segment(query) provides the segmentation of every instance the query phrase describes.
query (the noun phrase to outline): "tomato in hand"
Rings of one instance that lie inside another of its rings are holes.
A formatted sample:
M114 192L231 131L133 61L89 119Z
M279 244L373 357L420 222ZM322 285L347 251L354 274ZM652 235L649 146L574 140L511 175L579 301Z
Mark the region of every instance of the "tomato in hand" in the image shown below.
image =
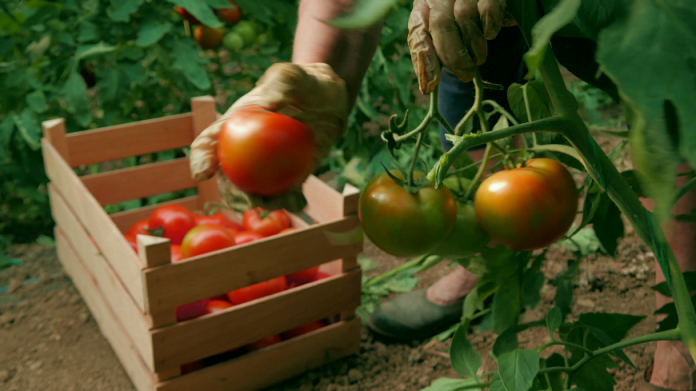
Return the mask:
M552 159L543 158L527 160L523 167L495 173L482 182L475 196L475 208L476 216L481 227L492 239L517 251L528 251L547 247L561 238L569 229L576 216L578 205L578 193L574 180L566 168L560 163Z
M218 212L211 215L200 215L194 212L194 216L197 226L209 224L214 224L221 225L228 228L233 230L235 233L242 231L242 226L239 224L231 220L221 212Z
M185 20L194 25L200 24L200 21L188 12L187 10L180 6L176 6L175 9L178 14Z
M456 221L456 203L451 193L447 188L435 189L433 185L421 188L415 193L411 193L392 179L387 173L383 172L371 180L364 189L359 201L359 216L366 236L379 248L389 254L401 257L417 256L426 254L441 244L453 229ZM396 178L404 178L400 172L391 172ZM424 174L419 172L413 175L417 178Z
M181 256L181 246L179 245L171 245L170 247L171 257L171 261L174 263L181 261L182 257Z
M264 238L264 236L255 232L247 231L243 231L236 234L235 235L236 244L238 245L252 242Z
M204 25L199 25L201 26L197 26L194 32L194 38L201 48L206 49L211 49L213 50L218 48L223 39L225 31L224 28L211 28Z
M247 352L251 352L259 350L276 344L282 342L282 339L280 335L274 335L260 340L250 344L247 347Z
M313 281L319 271L319 265L299 272L292 273L287 276L288 284L296 286L304 284Z
M125 234L124 236L125 238L128 243L136 253L137 255L138 251L137 238L135 235L129 234Z
M189 230L195 226L195 219L193 214L187 209L179 205L166 205L156 209L149 218L148 223L150 231L158 235L170 239L172 244L181 244L182 240Z
M235 305L241 304L274 294L284 291L287 286L287 282L285 276L280 277L259 283L233 291L228 293L228 297L231 303Z
M326 321L321 320L319 321L313 322L282 333L282 337L285 339L293 338L301 335L306 334L324 327L327 325Z
M230 0L229 3L233 6L230 8L220 8L218 11L221 18L225 21L229 23L238 23L241 19L241 9L234 1Z
M262 196L274 196L282 194L301 185L305 178L313 171L316 147L313 131L305 124L290 117L254 106L250 106L236 111L225 121L219 134L218 147L217 151L221 169L231 182L244 192Z
M181 258L185 259L211 252L234 246L236 244L234 232L227 228L220 225L212 224L196 226L187 233L182 242L181 247Z
M232 307L232 304L226 301L222 300L211 300L207 303L207 307L206 312L208 314L216 313L224 310L228 308Z
M148 220L142 220L137 222L130 227L126 233L127 234L135 235L136 236L140 234L141 235L152 235L148 231L149 229Z
M468 257L476 254L485 248L490 241L490 237L483 231L478 222L473 204L469 203L457 203L457 215L455 224L453 229L442 244L432 251L432 255L438 255L442 257Z
M285 210L266 211L259 207L257 208L248 210L244 213L242 227L247 231L252 231L260 234L266 237L274 235L279 233L285 229L290 227L291 223L290 218Z
M207 313L207 309L208 303L211 299L205 299L184 305L176 308L176 317L179 322L196 318L204 315Z

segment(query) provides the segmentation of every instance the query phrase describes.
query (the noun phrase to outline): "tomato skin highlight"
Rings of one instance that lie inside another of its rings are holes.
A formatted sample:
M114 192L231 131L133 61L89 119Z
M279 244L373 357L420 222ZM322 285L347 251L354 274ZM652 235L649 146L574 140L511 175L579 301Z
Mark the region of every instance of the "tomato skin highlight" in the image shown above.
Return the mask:
M442 243L431 254L443 257L466 257L474 255L478 253L485 248L490 241L490 237L486 234L480 226L477 220L474 206L470 203L457 203L457 218L453 230Z
M206 310L206 314L211 314L219 312L231 307L232 307L232 304L226 301L220 300L210 300L207 304Z
M242 226L244 230L258 233L265 237L275 235L290 227L291 223L290 217L288 215L284 210L277 210L268 212L259 207L258 208L247 210L243 215L243 221Z
M258 240L262 239L265 237L264 236L255 232L247 231L243 231L238 233L235 235L236 244L238 245L252 242Z
M310 323L282 333L282 337L285 339L289 339L303 335L322 328L328 324L322 320Z
M250 344L246 347L247 352L251 352L259 350L282 342L282 339L280 335L274 335L260 340Z
M578 193L574 180L566 168L560 163L552 159L529 159L523 167L495 173L482 182L475 196L475 209L477 218L481 227L492 239L517 251L528 251L544 248L561 239L571 226L576 216L578 205Z
M148 220L142 220L137 222L130 227L126 233L127 234L129 234L137 236L138 234L143 235L151 235L148 231L149 229Z
M231 220L221 212L218 212L211 215L201 215L194 213L194 217L197 226L209 224L214 224L221 225L230 229L236 232L242 231L242 226L239 224Z
M287 287L287 282L285 276L280 277L259 283L230 292L227 294L229 299L232 304L237 305L241 304L284 291Z
M316 150L314 132L302 122L281 114L272 112L259 107L251 106L239 110L232 114L223 125L219 135L217 151L221 169L231 182L244 192L262 196L273 196L281 194L301 185L303 181L314 169L314 158Z
M444 241L454 227L456 219L456 203L449 189L435 189L433 185L419 189L417 193L411 193L391 179L384 171L369 182L361 195L359 202L359 215L365 235L379 248L389 254L400 257L424 255L434 249ZM402 177L401 172L391 172L396 178ZM419 178L424 173L418 172L413 175Z
M184 237L195 225L195 219L192 212L180 205L165 205L155 210L149 218L148 222L151 232L161 228L163 231L162 237L169 238L172 244L181 244Z
M216 224L208 224L195 227L188 232L184 238L181 245L181 258L184 259L223 249L234 246L236 244L234 232L227 228Z

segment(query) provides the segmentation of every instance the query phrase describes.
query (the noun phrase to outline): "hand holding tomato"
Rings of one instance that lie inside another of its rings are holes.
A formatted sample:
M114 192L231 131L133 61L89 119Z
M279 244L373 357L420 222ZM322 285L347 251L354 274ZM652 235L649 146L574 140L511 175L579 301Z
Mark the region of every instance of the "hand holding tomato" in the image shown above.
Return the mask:
M207 180L219 170L221 162L218 158L218 153L228 157L231 150L219 151L223 144L220 133L232 117L241 110L248 110L249 105L263 108L268 114L257 111L258 117L253 122L255 127L254 136L249 138L246 151L231 151L233 159L254 158L250 155L268 151L269 145L276 143L285 132L276 132L274 122L277 117L271 114L280 112L290 120L286 122L298 121L313 132L314 150L303 147L302 153L311 153L311 167L292 167L296 175L293 180L294 187L280 194L267 195L278 191L273 189L264 196L244 191L242 186L236 185L223 173L217 176L222 199L231 207L237 210L245 210L259 206L269 210L284 209L292 212L301 210L306 204L299 185L329 153L331 146L338 141L346 129L349 107L345 84L327 64L299 64L279 63L269 68L254 89L241 98L218 120L201 133L191 145L190 162L192 177L196 180ZM285 168L274 163L265 168L269 176L279 175ZM263 181L257 174L250 171L239 173L240 177L247 175L253 180ZM295 136L291 136L288 142L297 143Z

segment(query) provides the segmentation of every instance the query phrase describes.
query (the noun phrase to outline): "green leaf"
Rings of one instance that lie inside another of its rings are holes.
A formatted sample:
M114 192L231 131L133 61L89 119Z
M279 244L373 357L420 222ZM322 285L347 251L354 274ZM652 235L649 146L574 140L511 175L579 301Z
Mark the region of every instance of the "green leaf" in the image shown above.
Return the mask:
M696 271L691 271L689 272L684 272L683 275L686 282L687 291L691 292L696 290ZM656 291L667 297L672 297L671 291L668 286L666 282L662 282L650 288Z
M119 79L119 72L112 68L110 69L105 69L100 71L97 76L98 80L97 86L99 90L100 97L106 102L110 102L114 100L118 97Z
M46 108L46 103L45 96L44 92L40 90L36 90L26 95L25 99L27 104L32 111L39 114L44 112Z
M15 124L22 137L32 150L37 150L41 148L40 139L41 130L40 130L36 116L29 108L25 108L19 116L13 115Z
M113 21L118 22L130 22L130 18L133 13L135 13L144 2L144 0L111 0L111 5L107 9L107 14Z
M187 79L196 87L202 90L208 90L211 86L211 81L206 70L202 65L208 62L199 55L199 50L194 42L190 40L176 40L171 42L171 55L176 59L173 65L176 68L182 70Z
M633 327L645 318L645 316L638 316L615 313L585 313L580 315L579 320L580 323L603 331L609 335L615 342L621 341L628 333L632 327Z
M479 295L478 291L478 287L473 288L466 296L464 300L463 311L462 319L471 319L474 314L478 311L483 310L484 304Z
M373 270L378 268L379 267L376 262L375 262L371 259L364 256L359 256L357 261L360 266L361 266L363 274L364 273L365 273Z
M501 284L493 299L492 310L493 331L498 334L502 334L506 330L517 323L518 316L521 313L520 280L518 276L514 276Z
M524 303L526 307L531 309L536 308L541 298L540 292L544 284L545 278L544 274L541 270L545 254L540 255L535 257L534 261L530 267L525 271L523 279L523 293Z
M45 246L54 247L56 244L54 239L48 236L42 235L41 235L37 238L36 243L43 246Z
M532 45L529 51L525 54L524 59L527 65L528 71L528 77L533 77L537 71L539 65L543 59L552 37L556 32L571 22L574 18L581 4L581 0L561 0L552 11L548 13L537 22L532 29Z
M588 390L607 391L613 391L616 383L613 377L607 370L609 368L618 368L618 364L612 360L609 356L605 355L592 359L580 368L573 378L575 384ZM592 333L586 334L587 327L575 324L570 330L566 336L565 340L572 343L583 346L591 350L595 350L605 346ZM571 357L569 361L570 366L574 364L584 357L584 351L570 346Z
M12 258L5 254L3 250L1 248L0 250L0 270L15 265L21 265L22 261L20 259Z
M491 386L491 391L495 390L518 391L528 391L532 386L535 378L539 370L539 353L533 350L517 349L516 350L503 354L497 359L499 380L493 379Z
M99 27L96 25L88 21L83 21L80 25L79 29L79 33L77 38L78 42L88 42L97 40L99 37Z
M62 94L67 104L67 110L71 113L75 113L89 109L88 108L88 99L86 83L79 73L74 72L70 76L68 80L63 87Z
M142 59L145 54L145 51L139 47L132 45L131 45L124 48L120 51L120 55L126 59L134 61Z
M172 27L171 23L165 22L161 22L154 20L148 20L139 31L137 39L136 44L141 47L146 47L154 44L158 42Z
M556 246L560 246L580 255L585 256L599 252L601 245L592 227L585 227L574 234L571 238L562 240L553 245Z
M527 115L524 97L524 89L527 89L527 92L532 120L536 120L551 117L554 113L553 106L543 81L538 80L534 80L522 85L514 83L509 87L507 92L509 105L513 113L520 123L529 122Z
M492 351L495 357L499 357L503 354L513 351L519 347L518 343L517 334L517 330L515 326L513 326L498 336L495 341L493 346Z
M398 0L381 0L377 1L371 0L357 0L355 3L351 12L333 19L329 23L334 26L343 29L363 29L371 27L384 20L389 12L396 8L398 4Z
M216 17L211 8L207 3L199 0L166 0L169 2L182 7L199 20L203 24L209 27L214 28L222 27L223 23Z
M610 255L615 255L618 244L618 239L623 237L624 233L624 226L620 211L610 198L604 193L600 200L599 205L592 221L595 233L605 251Z
M546 314L546 324L550 335L553 340L553 333L559 328L563 321L563 316L561 311L559 307L554 307Z
M467 332L466 328L460 326L455 333L452 340L449 352L452 367L459 375L472 378L476 376L477 372L482 364L482 358L480 354L469 341L467 337Z
M579 269L579 261L572 259L569 260L567 269L559 275L555 282L557 289L555 299L555 304L561 311L564 317L572 312L573 292L573 281Z
M477 384L476 380L450 379L452 378L439 378L434 381L430 386L420 390L423 391L456 391L461 390L465 387L470 386ZM467 390L474 391L482 391L482 388L466 388Z
M102 41L98 43L91 45L82 45L77 48L75 55L75 61L79 61L79 60L94 56L97 56L110 53L116 50L116 46L109 45Z
M119 67L126 75L131 83L136 83L136 84L144 82L147 78L147 71L139 61L135 63L120 63Z

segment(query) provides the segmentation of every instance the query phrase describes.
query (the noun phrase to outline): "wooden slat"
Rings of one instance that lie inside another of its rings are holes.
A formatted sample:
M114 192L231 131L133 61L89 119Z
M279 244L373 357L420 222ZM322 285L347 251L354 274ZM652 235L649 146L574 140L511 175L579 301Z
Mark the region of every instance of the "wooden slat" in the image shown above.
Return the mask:
M356 240L352 232L360 226L357 216L351 216L335 222L319 225L311 226L290 234L266 238L258 241L211 253L178 263L145 270L144 275L147 296L146 303L149 312L159 312L236 289L319 265L337 259L357 255L362 249L362 239ZM188 289L178 289L185 285Z
M171 263L171 244L170 239L145 235L137 235L138 253L145 263L147 267L152 267L159 266Z
M66 138L70 155L70 166L72 167L108 161L187 146L193 141L192 134L193 125L191 113L177 115L87 131L68 134Z
M124 284L141 311L144 310L143 282L141 272L143 266L140 259L123 237L121 233L94 197L89 193L84 185L50 143L46 139L42 140L44 159L47 174L53 184L60 192L77 217L88 230L91 235L119 278Z
M156 391L186 391L195 390L218 391L249 391L262 389L311 369L358 352L360 343L360 321L356 319L348 322L341 322L316 331L227 362L197 371L157 385Z
M122 364L129 377L138 391L148 391L153 390L154 378L136 351L136 347L124 330L118 317L110 309L99 290L94 284L92 280L80 273L84 270L80 263L79 258L59 228L56 228L56 243L58 256L66 270L73 278L73 282L90 310L102 333L109 343Z
M349 184L346 184L342 193L343 199L343 215L346 216L358 213L360 193L359 189Z
M79 269L72 268L71 275L72 279L90 279L103 295L110 308L121 321L126 333L135 345L136 349L143 358L151 357L152 347L148 324L143 313L139 311L135 303L109 265L77 219L63 198L53 185L49 183L49 188L52 213L56 222L61 228L61 233L79 258ZM152 370L152 359L148 364Z
M345 309L357 307L360 302L361 273L359 269L355 271L305 285L251 302L236 306L214 315L155 330L152 332L155 370L183 364L227 351L247 344L339 313Z
M70 161L69 156L69 152L66 139L66 132L65 123L63 118L50 120L42 122L43 133L46 138L54 147L67 163Z
M192 106L193 124L193 137L195 138L217 119L217 114L215 101L213 97L209 96L198 97L193 98L191 102ZM197 187L199 198L199 203L198 208L203 209L206 202L220 202L220 198L216 175L205 181L198 182ZM189 171L189 177L191 176Z
M164 193L192 188L196 186L196 182L190 177L189 158L180 158L174 160L154 163L145 165L81 177L84 184L101 205L107 205L151 196Z
M198 203L198 196L192 196L188 197L139 208L133 210L118 212L111 215L110 216L114 223L121 232L126 232L132 225L141 220L148 219L154 210L164 205L174 204L183 206L190 210L196 210Z
M344 202L343 197L340 193L335 190L315 176L310 176L304 183L302 189L308 204L304 211L314 220L321 223L337 220L343 217L343 212L342 207Z

